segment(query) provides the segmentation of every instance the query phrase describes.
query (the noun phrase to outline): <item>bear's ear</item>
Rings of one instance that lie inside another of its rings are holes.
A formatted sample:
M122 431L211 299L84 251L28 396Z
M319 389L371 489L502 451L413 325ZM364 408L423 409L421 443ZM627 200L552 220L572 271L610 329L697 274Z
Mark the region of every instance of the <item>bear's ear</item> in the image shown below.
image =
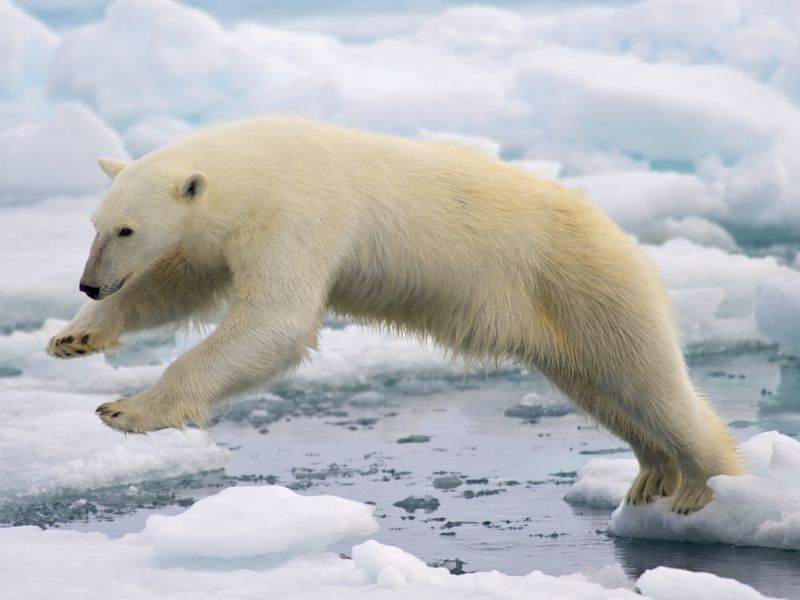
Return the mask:
M207 189L208 183L206 176L198 172L187 175L183 180L179 189L179 195L181 199L190 202L202 196Z
M131 163L128 161L123 161L111 158L103 157L99 157L97 161L102 170L107 174L112 181L124 168Z

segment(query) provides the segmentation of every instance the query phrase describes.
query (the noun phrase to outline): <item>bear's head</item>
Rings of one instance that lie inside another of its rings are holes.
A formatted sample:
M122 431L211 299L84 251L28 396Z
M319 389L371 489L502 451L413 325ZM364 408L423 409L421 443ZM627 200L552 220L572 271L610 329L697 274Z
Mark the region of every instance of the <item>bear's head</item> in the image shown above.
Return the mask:
M194 215L208 188L207 178L199 172L171 173L154 163L143 159L133 162L128 162L99 157L98 162L103 170L112 180L112 184L91 219L96 233L80 283L80 289L93 299L100 300L116 292L165 251L193 234L196 226Z

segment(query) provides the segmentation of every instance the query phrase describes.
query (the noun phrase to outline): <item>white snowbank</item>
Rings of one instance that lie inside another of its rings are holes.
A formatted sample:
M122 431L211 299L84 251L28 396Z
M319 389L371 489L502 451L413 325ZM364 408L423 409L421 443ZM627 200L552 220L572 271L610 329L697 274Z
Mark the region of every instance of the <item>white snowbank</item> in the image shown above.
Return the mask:
M22 527L0 528L0 563L3 567L3 593L9 597L24 597L32 600L56 597L94 599L107 598L111 589L118 600L148 597L182 597L228 599L279 597L285 600L313 598L336 600L376 599L431 600L439 598L473 598L512 600L618 600L631 599L685 600L687 588L701 597L749 600L765 598L747 586L712 575L660 568L644 574L637 583L645 595L609 583L621 580L618 567L611 578L605 570L555 577L534 571L524 576L509 576L496 571L453 575L443 568L432 568L404 550L369 540L352 548L352 561L329 552L306 552L310 548L321 548L344 535L367 535L377 529L369 506L335 497L304 497L280 488L231 488L203 500L181 515L149 517L145 532L111 540L104 534Z
M128 125L146 115L193 115L212 112L227 96L223 71L229 59L225 32L215 20L201 11L168 0L119 0L108 7L104 21L66 32L50 67L48 85L52 93L58 96L88 101L104 119L117 126ZM209 83L211 77L222 77L216 86Z
M685 517L669 511L669 499L660 499L646 506L621 505L624 495L638 470L635 459L592 459L579 470L577 480L564 498L569 502L604 507L620 506L613 513L609 530L616 535L631 537L704 543L718 543L800 550L800 442L776 432L764 432L740 445L750 474L736 477L718 476L708 480L714 492L714 500L701 510Z
M764 343L768 340L760 333L755 318L758 286L764 281L793 272L772 257L754 258L736 254L729 254L718 248L698 246L685 240L676 239L659 246L650 246L646 248L662 275L674 305L684 344L690 348L717 351L742 345Z
M16 370L20 375L0 378L0 469L0 502L22 495L28 495L65 489L79 490L174 476L223 467L229 457L228 451L216 445L209 435L196 429L183 432L172 430L155 432L146 436L122 436L101 424L94 413L95 406L120 396L137 392L155 383L166 365L170 348L165 348L161 365L114 368L101 356L91 356L78 361L57 361L46 355L44 350L47 340L63 326L64 321L47 321L42 329L30 332L18 331L0 338L0 366Z
M196 430L184 433L173 430L163 431L146 436L122 436L101 424L93 412L96 406L118 396L55 392L40 389L18 390L8 389L8 379L0 379L0 455L4 456L0 464L0 502L11 500L15 497L67 489L80 490L152 479L164 478L223 467L229 457L228 451L217 446L206 433Z
M779 343L783 352L788 353L800 354L800 273L794 271L781 276L766 280L758 287L758 299L755 316L760 331L768 338Z
M9 0L0 0L0 74L0 100L7 98L29 98L31 87L38 87L46 72L54 49L58 42L58 38L37 20L16 6ZM0 118L0 126L4 122Z
M65 317L73 315L86 298L78 290L79 281L94 233L89 218L98 201L95 197L69 200L61 199L48 200L40 205L25 205L1 208L0 213L0 280L4 281L0 289L0 327L12 327L16 324L36 322L51 316Z
M702 600L758 600L765 597L751 587L731 579L722 578L709 573L701 573L666 567L658 567L642 574L637 581L637 586L644 596L657 600L683 600L691 598L702 598Z
M108 185L108 178L99 168L96 161L98 156L127 157L127 153L118 136L93 112L81 104L70 102L60 106L45 119L29 121L13 125L0 131L0 202L19 202L54 195L83 195L100 191Z
M576 480L565 495L565 501L574 504L585 504L596 507L613 509L619 505L639 470L638 464L635 459L617 459L595 458L590 460L578 470Z
M269 554L294 554L323 550L333 543L348 537L370 535L378 530L371 506L334 496L302 496L282 486L255 486L251 487L232 487L197 502L185 512L175 516L155 515L148 517L144 534L150 537L155 553L160 556L196 556L230 560L250 556Z
M644 243L663 243L673 238L683 238L704 246L716 246L729 252L737 248L734 239L723 227L710 221L707 217L726 208L722 191L719 186L709 185L696 175L671 172L656 172L638 169L632 171L624 170L565 178L561 181L566 185L584 189L588 197L613 220Z
M713 210L704 202L686 206L696 192L675 195L676 213L710 217L755 233L767 225L787 234L800 226L797 143L800 138L800 52L792 24L798 24L798 12L785 3L761 4L748 0L717 0L707 3L650 0L619 6L525 14L481 6L451 8L432 16L416 18L412 29L349 44L330 34L248 22L226 28L203 11L167 0L118 0L110 5L102 21L63 31L59 45L56 36L27 16L20 30L47 43L15 43L5 71L28 72L25 80L37 91L42 109L52 100L76 100L88 105L114 127L137 155L183 132L186 127L259 112L293 112L364 127L413 135L423 129L494 140L509 156L559 162L567 175L630 170L633 165L658 177L663 170L681 170L666 177L700 177L717 201ZM17 39L13 23L0 21L0 39ZM24 106L22 91L10 95L14 106ZM321 15L318 30L327 31ZM40 66L28 70L26 60ZM758 47L767 38L769 49Z

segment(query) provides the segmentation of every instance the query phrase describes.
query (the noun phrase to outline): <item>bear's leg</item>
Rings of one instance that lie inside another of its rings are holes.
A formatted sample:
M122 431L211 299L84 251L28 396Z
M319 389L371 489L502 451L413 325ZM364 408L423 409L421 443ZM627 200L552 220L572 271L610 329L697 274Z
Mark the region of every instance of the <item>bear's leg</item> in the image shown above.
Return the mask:
M673 499L672 510L682 514L688 514L700 509L712 499L712 490L706 485L709 478L720 474L737 475L743 472L741 458L736 450L735 441L704 396L692 390L694 400L686 407L693 409L693 421L684 436L684 443L678 444L671 450L680 466L682 476L681 483Z
M681 480L681 474L677 463L653 437L648 437L638 425L606 395L596 389L590 381L579 382L576 377L569 382L561 382L560 387L582 408L588 412L605 428L628 443L635 455L641 469L626 495L625 503L635 505L648 503L657 497L673 495Z
M636 505L649 503L656 498L670 496L676 492L681 481L681 472L677 462L653 436L646 435L643 429L637 424L609 398L588 385L589 394L594 394L584 404L591 406L591 412L603 426L629 444L637 459L640 469L625 497L626 504Z
M658 497L665 497L673 495L678 488L681 480L681 473L676 461L662 449L645 440L643 435L631 424L631 430L619 436L628 440L640 466L640 470L626 494L625 500L626 504L638 505L648 503Z
M49 340L46 350L49 355L58 358L76 358L116 348L119 344L119 339L121 332L121 325L114 310L110 310L106 299L98 302L92 301L85 303L67 326Z
M242 264L232 261L232 271L243 275L234 277L233 303L225 318L208 338L173 362L153 387L136 396L101 405L96 411L105 424L120 431L138 433L171 427L182 429L188 420L203 427L214 404L276 376L297 365L315 344L327 291L328 273L317 271L326 266L324 253L302 256L303 246L297 248L288 240L277 238L271 247L257 248L247 239L249 250L241 253ZM286 236L296 236L295 231L287 230Z
M186 260L182 251L176 248L167 252L145 271L114 294L102 300L87 302L65 328L50 340L46 349L49 355L59 358L75 358L116 348L123 333L163 325L189 316L213 304L217 288L226 282L226 278L203 270Z
M712 494L706 483L710 477L721 474L739 474L742 468L732 438L706 399L695 391L686 377L678 389L668 389L663 379L650 390L639 391L648 399L643 410L642 401L614 399L610 394L599 392L590 377L571 371L569 378L558 372L548 373L544 373L574 401L604 427L630 444L640 464L640 472L626 495L626 501L632 504L647 503L655 496L674 495L671 510L684 514L698 510L711 500Z

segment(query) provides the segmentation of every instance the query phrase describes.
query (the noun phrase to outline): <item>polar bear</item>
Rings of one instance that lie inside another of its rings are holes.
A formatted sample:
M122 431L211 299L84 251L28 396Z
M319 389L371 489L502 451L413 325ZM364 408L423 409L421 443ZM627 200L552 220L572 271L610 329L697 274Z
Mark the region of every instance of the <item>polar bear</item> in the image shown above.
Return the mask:
M733 439L688 376L665 288L651 263L633 241L575 190L567 189L473 150L445 142L424 142L360 132L293 117L262 117L242 120L195 133L129 163L108 159L98 161L113 183L92 218L97 233L79 287L92 299L49 344L48 353L64 359L116 348L123 333L202 317L221 305L228 306L226 316L207 339L172 363L151 390L99 406L97 413L106 424L125 433L205 423L213 404L275 377L298 364L315 344L325 310L430 338L448 350L472 360L509 359L536 368L598 422L629 443L642 467L626 497L633 505L673 494L672 509L684 514L698 509L711 499L708 477L742 471Z

